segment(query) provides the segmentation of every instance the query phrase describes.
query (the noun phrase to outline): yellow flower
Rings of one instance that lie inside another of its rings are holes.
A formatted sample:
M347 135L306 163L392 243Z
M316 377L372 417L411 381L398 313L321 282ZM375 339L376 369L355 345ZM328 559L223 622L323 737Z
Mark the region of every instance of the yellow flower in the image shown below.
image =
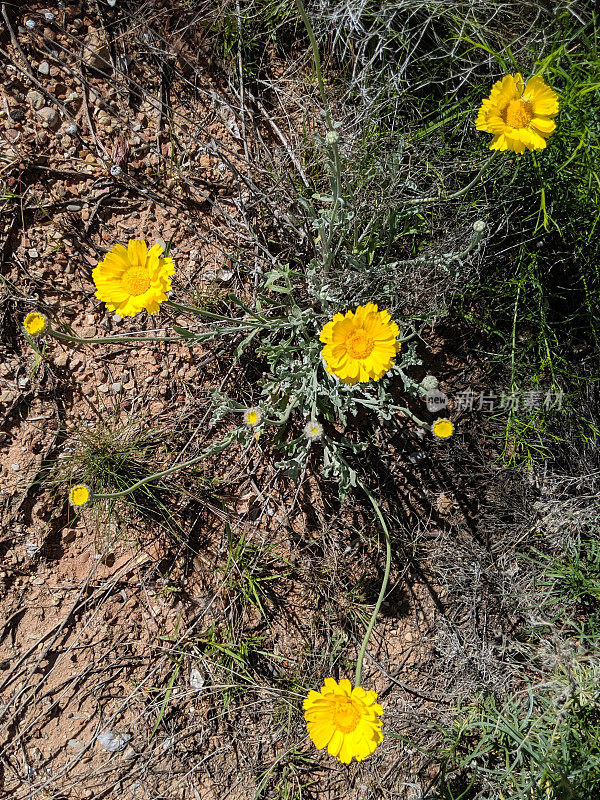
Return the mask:
M446 439L452 436L454 431L453 423L449 419L443 418L439 418L432 423L432 433L438 438Z
M157 243L148 250L145 240L131 240L126 248L118 243L92 271L92 276L97 289L96 297L105 303L109 311L114 311L121 317L133 316L145 309L152 314L158 312L160 303L167 299L166 293L172 288L170 278L175 271L172 259L160 257L164 248Z
M31 336L38 336L46 330L48 323L47 317L39 312L30 312L24 319L23 324L25 331Z
M262 417L262 411L257 407L253 407L245 410L243 415L244 423L251 427L255 427L261 423Z
M525 85L519 72L514 75L506 75L502 80L495 83L489 97L483 100L476 122L476 129L495 134L489 149L496 150L510 150L520 154L527 150L543 150L546 146L546 140L556 128L556 123L551 119L559 113L558 95L546 84L541 76L534 76Z
M398 325L392 321L388 311L379 311L376 304L368 303L364 306L358 306L356 312L348 311L344 314L338 313L325 325L320 333L320 341L326 344L322 352L328 372L337 376L343 382L351 385L372 380L380 380L393 365L396 353L400 350L400 343L396 341L399 331Z
M91 490L86 484L80 484L82 485L77 485L71 488L69 495L69 501L72 506L79 507L86 505L91 500Z
M384 713L381 705L374 703L378 695L373 691L366 691L359 686L352 688L350 681L344 678L338 683L331 677L325 679L323 688L318 692L311 690L303 705L309 736L319 750L327 747L329 754L337 758L341 763L349 764L354 756L360 762L372 753L383 738L381 730L382 722L377 718Z

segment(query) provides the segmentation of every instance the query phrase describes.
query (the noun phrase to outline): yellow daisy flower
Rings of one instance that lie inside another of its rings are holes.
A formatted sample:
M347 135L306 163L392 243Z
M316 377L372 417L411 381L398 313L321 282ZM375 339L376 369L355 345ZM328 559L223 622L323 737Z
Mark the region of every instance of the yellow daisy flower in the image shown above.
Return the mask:
M47 329L48 321L46 316L38 312L30 312L24 319L23 324L25 331L31 336L37 336L43 333Z
M520 154L527 150L543 150L546 146L546 140L556 128L556 123L551 119L559 113L558 94L546 84L541 76L534 76L525 84L520 73L513 75L506 75L502 80L495 83L489 97L483 100L476 122L477 130L495 134L489 148L493 150L509 150Z
M366 691L359 686L352 688L350 681L344 678L338 683L330 677L325 679L323 686L319 692L311 690L303 705L309 736L318 749L327 748L328 752L342 763L349 764L354 756L360 762L373 752L384 737L381 731L382 722L377 718L384 713L381 705L374 703L378 695L373 691Z
M432 423L432 433L438 438L444 439L449 438L453 435L454 429L453 423L448 418L439 418Z
M368 303L364 306L358 306L356 312L348 311L344 314L338 313L325 325L320 333L320 341L325 343L322 353L328 372L337 376L341 381L350 385L382 378L394 364L394 358L401 346L396 340L399 333L399 327L392 319L388 311L379 311L376 304Z
M73 486L69 493L69 501L72 506L79 507L86 505L90 501L92 494L90 488L84 484Z
M255 427L259 425L262 420L262 411L257 407L247 408L243 413L243 419L245 424L251 427Z
M160 303L167 299L166 293L171 289L170 277L176 272L172 259L160 257L164 248L157 243L148 250L146 241L131 239L126 248L118 243L93 270L92 275L97 291L95 296L106 304L109 311L114 311L121 317L133 316L145 309L152 314L158 312Z

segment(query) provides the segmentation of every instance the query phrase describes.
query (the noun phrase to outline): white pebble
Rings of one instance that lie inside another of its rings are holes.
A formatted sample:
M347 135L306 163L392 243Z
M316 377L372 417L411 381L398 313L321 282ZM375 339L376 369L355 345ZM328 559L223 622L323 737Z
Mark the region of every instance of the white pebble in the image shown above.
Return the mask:
M110 731L107 731L98 735L98 740L107 752L117 752L123 750L126 746L131 738L131 734L115 734Z

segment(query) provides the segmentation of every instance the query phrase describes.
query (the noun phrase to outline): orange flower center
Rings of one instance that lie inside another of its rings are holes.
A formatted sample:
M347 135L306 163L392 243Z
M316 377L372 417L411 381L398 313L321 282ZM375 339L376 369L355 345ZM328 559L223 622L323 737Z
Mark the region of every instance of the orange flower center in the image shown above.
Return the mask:
M333 722L336 728L343 733L352 733L356 728L360 719L360 714L353 704L351 698L343 696L336 696L332 701L334 706L333 711Z
M507 125L516 129L520 129L528 126L534 116L532 104L519 98L511 100L507 107L501 113L502 118Z
M368 335L364 329L357 329L350 335L346 341L346 349L350 356L355 359L363 359L369 357L373 351L374 347L374 339Z
M122 281L122 286L129 295L136 296L144 294L150 288L150 279L148 273L148 269L144 266L132 266L123 274Z

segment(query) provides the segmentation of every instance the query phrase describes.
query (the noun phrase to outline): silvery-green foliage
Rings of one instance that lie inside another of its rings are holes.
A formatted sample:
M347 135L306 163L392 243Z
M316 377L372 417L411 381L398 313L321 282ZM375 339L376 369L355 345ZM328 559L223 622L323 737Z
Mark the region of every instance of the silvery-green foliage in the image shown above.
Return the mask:
M264 363L264 377L257 382L251 403L259 406L263 415L260 426L251 429L243 424L243 406L222 393L214 396L213 424L233 413L238 414L237 439L245 446L265 432L265 439L276 453L275 466L294 479L301 479L309 460L321 465L323 476L336 482L341 498L357 483L357 456L372 446L379 432L400 411L411 418L411 412L398 406L392 393L401 383L404 395L419 396L422 392L418 382L408 375L407 368L420 363L412 337L416 334L410 322L400 319L394 308L393 264L384 265L388 281L373 282L373 257L360 243L369 239L353 232L355 218L350 199L343 192L339 133L335 130L323 137L317 136L329 178L330 194L314 193L310 199L298 198L313 234L314 254L302 272L292 269L289 264L276 264L263 276L253 311L236 299L236 303L247 312L240 320L235 356L242 359L247 351ZM377 381L349 386L327 371L323 358L319 333L338 311L343 313L369 301L377 303L380 309L389 308L400 327L402 344L394 365L384 377ZM323 425L323 434L313 442L303 433L307 420L314 420ZM186 337L191 344L195 337L187 331ZM360 427L352 424L360 413ZM381 266L375 275L381 278Z

